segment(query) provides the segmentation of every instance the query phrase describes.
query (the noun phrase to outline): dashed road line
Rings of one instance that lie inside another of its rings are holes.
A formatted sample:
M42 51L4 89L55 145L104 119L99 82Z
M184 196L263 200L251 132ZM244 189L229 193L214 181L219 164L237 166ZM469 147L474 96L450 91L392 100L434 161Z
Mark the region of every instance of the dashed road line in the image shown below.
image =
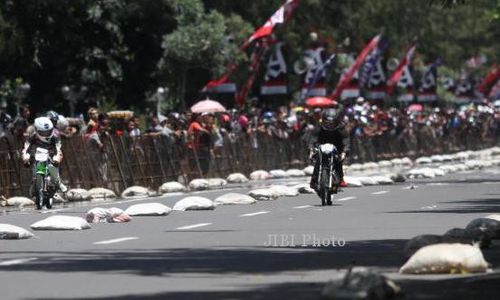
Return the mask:
M379 195L389 193L389 191L380 191L371 193L373 195Z
M131 240L135 240L139 238L137 237L123 237L125 238L120 238L108 240L96 242L92 243L96 245L106 244L110 244L122 242Z
M201 223L197 224L191 225L175 228L178 230L184 230L196 228L212 225L212 223Z
M246 217L259 215L264 214L270 213L270 211L259 211L259 212L244 214L240 215L240 217Z
M351 196L352 197L347 197L336 199L333 200L335 201L345 201L357 199L357 197Z
M16 259L8 260L0 262L0 266L9 266L21 264L35 260L39 259L37 258L24 258L20 259Z
M292 208L299 209L314 207L311 205L304 205L300 206L296 206Z

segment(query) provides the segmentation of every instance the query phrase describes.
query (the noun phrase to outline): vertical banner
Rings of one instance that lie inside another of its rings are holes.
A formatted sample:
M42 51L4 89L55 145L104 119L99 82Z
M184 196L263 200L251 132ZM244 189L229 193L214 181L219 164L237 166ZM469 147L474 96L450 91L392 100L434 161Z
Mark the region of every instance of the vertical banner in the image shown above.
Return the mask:
M409 67L413 59L416 48L416 44L412 44L407 48L403 57L393 73L390 77L387 83L387 90L388 94L392 94L393 91L396 86L407 88L411 85L413 88L413 79L411 75Z
M470 103L474 98L474 92L473 85L468 75L464 73L463 73L460 78L455 90L455 97L456 95L455 102L458 104L463 104Z
M311 67L308 69L303 78L301 96L302 100L308 97L319 96L326 96L326 71L325 71L323 58L325 49L322 47L318 47L313 49L309 49L304 52L304 55L312 59L313 63Z
M258 41L251 56L251 63L249 67L250 75L245 83L235 97L236 102L240 107L245 105L246 100L247 96L250 91L255 80L261 65L262 58L267 51L269 46L266 40L263 39Z
M428 66L423 76L420 86L418 90L418 94L417 98L418 102L430 102L438 100L437 95L437 67L442 64L441 59L437 59L434 63Z
M387 80L382 64L380 57L375 62L371 71L367 85L366 96L367 99L376 100L383 100L386 95L386 80Z
M275 44L273 51L272 51L267 64L267 69L264 78L264 82L261 88L261 95L275 95L286 94L288 93L287 84L287 66L283 55L282 50L283 43L280 42Z
M405 65L401 70L401 75L397 83L397 86L403 89L402 94L398 95L397 100L401 102L409 102L413 101L414 97L414 88L415 84L410 70L410 66L409 65Z

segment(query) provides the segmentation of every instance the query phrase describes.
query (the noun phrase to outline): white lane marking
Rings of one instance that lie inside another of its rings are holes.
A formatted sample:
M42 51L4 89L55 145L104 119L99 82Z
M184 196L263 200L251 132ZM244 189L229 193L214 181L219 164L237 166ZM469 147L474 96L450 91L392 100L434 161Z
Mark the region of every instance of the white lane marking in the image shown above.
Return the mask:
M425 185L432 186L447 186L451 184L447 183L443 183L438 182L434 183L428 183Z
M201 227L207 226L213 224L211 223L200 223L198 224L197 224L186 226L175 228L178 230L183 230L196 228Z
M487 182L482 182L482 184L487 184L489 185L494 184L499 184L499 182L485 181Z
M42 214L54 213L63 211L68 210L70 209L68 208L62 208L60 209L53 209L41 211Z
M139 238L137 237L123 237L125 238L120 238L108 240L96 242L92 243L96 245L105 244L109 244L122 242L131 240L135 240Z
M240 215L240 217L244 217L253 216L264 214L270 213L270 211L258 211L260 212L251 213Z
M0 262L0 266L9 266L21 264L35 260L39 259L37 258L25 258L21 259L16 259L4 261Z
M389 192L390 191L377 191L379 192L374 192L370 194L375 195L385 194Z
M437 205L434 205L430 206L424 206L419 209L426 210L432 210L437 208Z
M292 208L298 209L309 208L313 206L310 205L301 205L303 206L298 206Z
M357 197L345 197L343 198L337 199L335 200L334 198L334 201L346 201L350 200L357 199Z
M242 188L221 188L219 189L210 189L206 190L196 191L191 192L191 194L201 194L205 193L222 192L231 191L235 190L240 189Z

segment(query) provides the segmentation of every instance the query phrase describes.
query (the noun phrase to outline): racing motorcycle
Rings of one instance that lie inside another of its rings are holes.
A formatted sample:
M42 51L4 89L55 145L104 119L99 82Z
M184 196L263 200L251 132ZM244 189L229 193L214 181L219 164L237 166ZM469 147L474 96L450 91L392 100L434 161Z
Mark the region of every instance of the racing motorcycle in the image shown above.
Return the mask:
M35 201L36 207L39 211L44 205L48 209L52 209L52 199L57 190L55 182L49 172L49 168L54 168L47 149L41 148L36 148L34 159L34 166L35 170L34 175L34 183L32 186L32 193L35 197Z
M332 205L332 195L338 193L339 187L340 179L335 167L338 162L338 151L336 147L332 144L327 143L319 145L316 149L316 155L317 157L319 170L318 171L317 187L316 192L321 199L322 205Z

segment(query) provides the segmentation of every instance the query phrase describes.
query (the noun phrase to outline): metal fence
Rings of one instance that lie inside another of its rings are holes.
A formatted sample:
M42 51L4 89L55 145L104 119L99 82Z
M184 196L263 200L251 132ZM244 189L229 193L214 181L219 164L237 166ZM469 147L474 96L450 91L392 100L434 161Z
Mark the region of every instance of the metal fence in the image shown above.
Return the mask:
M195 151L186 147L183 141L177 142L163 136L144 136L133 138L121 136L100 136L103 148L82 135L63 140L63 148L64 158L61 167L61 178L72 188L105 187L119 192L132 185L139 185L157 189L163 182L176 181L186 183L191 179L205 177L225 177L231 173L239 172L248 174L254 170L261 169L269 170L276 169L303 168L308 164L308 146L301 135L291 135L284 140L261 133L250 135L245 133L240 135L226 135L221 146L200 148ZM412 157L488 147L495 144L495 136L490 134L485 135L472 131L451 132L444 135L437 131L425 127L412 131L404 131L399 133L389 132L374 136L352 136L350 161L355 162L374 161L405 156ZM21 143L8 136L0 139L0 194L8 197L16 195L27 195L31 181L31 171L19 162Z

